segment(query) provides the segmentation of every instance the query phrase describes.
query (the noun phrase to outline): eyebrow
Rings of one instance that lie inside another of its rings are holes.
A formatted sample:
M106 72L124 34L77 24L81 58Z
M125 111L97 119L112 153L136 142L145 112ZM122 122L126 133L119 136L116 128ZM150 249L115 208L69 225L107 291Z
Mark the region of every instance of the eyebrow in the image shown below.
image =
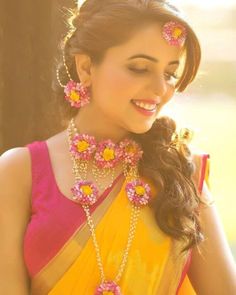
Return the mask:
M128 60L131 60L137 58L144 58L157 63L160 61L155 58L151 56L144 54L137 54L135 55L134 55L128 58ZM177 60L175 60L168 63L170 65L175 64L179 65L179 61Z

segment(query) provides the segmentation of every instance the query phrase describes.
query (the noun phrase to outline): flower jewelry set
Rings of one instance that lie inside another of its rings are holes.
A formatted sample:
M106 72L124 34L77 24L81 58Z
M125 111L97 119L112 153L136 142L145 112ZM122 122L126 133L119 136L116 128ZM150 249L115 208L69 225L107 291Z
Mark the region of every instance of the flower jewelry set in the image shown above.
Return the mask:
M67 130L71 157L73 165L73 173L75 177L75 183L72 189L73 200L82 206L86 215L89 228L91 233L92 239L95 249L97 262L101 278L101 283L95 291L95 295L104 294L103 292L114 292L110 294L122 294L118 284L124 270L127 261L129 250L133 240L141 207L147 205L150 199L150 189L149 185L141 180L138 175L138 162L142 156L142 152L138 144L132 140L126 139L117 144L108 139L97 143L94 137L84 134L79 134L72 118ZM127 244L123 254L122 260L116 278L112 281L106 279L101 256L95 232L95 228L90 211L90 207L97 202L99 195L97 185L99 186L99 180L103 178L104 174L108 175L112 174L112 183L114 178L113 171L117 164L123 162L123 170L127 183L125 187L126 193L128 198L131 203L131 218ZM89 161L93 162L94 177L96 181L96 185L93 181L86 180L87 170Z
M143 152L138 144L134 141L130 139L125 139L118 143L114 143L109 139L97 142L94 136L86 134L80 134L72 118L67 129L67 133L70 153L73 165L73 174L75 178L75 183L71 190L72 192L72 200L78 203L84 210L94 246L98 268L100 273L101 281L100 285L96 287L95 295L113 294L118 295L122 294L120 286L118 284L121 278L127 263L129 251L134 238L138 219L142 207L146 206L150 200L151 194L150 186L139 178L138 167L138 163L142 156ZM115 168L121 163L126 180L125 191L131 206L130 227L126 246L124 250L121 263L116 276L113 280L106 278L99 247L95 232L95 226L90 211L90 207L96 203L99 197L99 188L103 190L106 186L101 184L102 180L106 178L112 179L110 183L107 187L111 187L114 181ZM65 98L73 107L80 108L86 105L90 102L90 91L80 83L74 82L71 77L65 61L65 56L63 50L63 57L64 65L70 81L64 86L59 79L59 72L57 69L57 78L60 85L64 88ZM186 38L186 29L182 24L172 21L170 21L163 26L162 34L165 40L172 46L182 46ZM95 180L94 182L87 179L89 165L91 165L91 171Z

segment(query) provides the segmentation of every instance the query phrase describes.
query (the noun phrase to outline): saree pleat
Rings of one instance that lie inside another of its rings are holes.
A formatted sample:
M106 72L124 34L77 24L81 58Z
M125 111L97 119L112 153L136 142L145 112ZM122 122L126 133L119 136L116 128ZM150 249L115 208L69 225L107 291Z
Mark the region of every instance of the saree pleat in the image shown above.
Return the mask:
M119 284L124 295L172 295L176 294L184 267L190 252L181 253L182 243L172 239L161 231L157 226L152 209L147 206L141 210L140 216L137 224L136 233L130 249L129 256L123 275ZM61 295L68 294L93 295L96 288L100 283L100 275L96 260L96 255L88 227L84 223L76 232L52 260L32 280L32 295L40 294ZM96 235L99 246L104 268L104 272L107 279L112 280L117 274L122 258L123 252L126 246L128 235L131 210L131 206L129 201L126 196L125 189L126 182L125 181L119 191L116 187L112 192L95 211L92 215L96 228ZM195 293L187 276L185 276L183 283L178 293L182 295L194 295ZM157 195L151 182L144 178L145 181L149 183L152 189L152 196Z

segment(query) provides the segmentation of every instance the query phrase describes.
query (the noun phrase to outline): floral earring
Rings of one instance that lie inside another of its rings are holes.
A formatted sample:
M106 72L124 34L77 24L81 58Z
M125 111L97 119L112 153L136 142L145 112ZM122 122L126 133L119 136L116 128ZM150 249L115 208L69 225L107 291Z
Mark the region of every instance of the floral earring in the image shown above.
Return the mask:
M71 106L79 109L80 108L90 103L90 91L88 87L84 86L83 86L81 82L80 83L73 81L69 72L69 70L66 63L65 58L64 49L63 52L63 63L70 81L65 85L62 84L60 79L59 76L59 69L57 69L57 79L60 86L64 88L65 98L65 100L69 102Z
M64 88L65 98L71 105L71 106L76 108L80 108L84 106L90 102L90 96L89 89L86 87L81 84L83 83L78 83L72 80L70 80Z

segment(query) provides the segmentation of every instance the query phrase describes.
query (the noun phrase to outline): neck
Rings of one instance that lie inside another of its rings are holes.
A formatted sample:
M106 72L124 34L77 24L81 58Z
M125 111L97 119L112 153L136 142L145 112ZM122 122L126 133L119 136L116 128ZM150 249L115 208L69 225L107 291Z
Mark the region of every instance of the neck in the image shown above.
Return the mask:
M115 143L120 141L129 135L128 131L121 127L116 125L111 119L106 117L101 111L95 110L94 106L89 105L79 110L79 111L75 119L75 124L79 132L79 133L83 133L88 134L95 137L96 141L101 141L107 139L111 139Z

